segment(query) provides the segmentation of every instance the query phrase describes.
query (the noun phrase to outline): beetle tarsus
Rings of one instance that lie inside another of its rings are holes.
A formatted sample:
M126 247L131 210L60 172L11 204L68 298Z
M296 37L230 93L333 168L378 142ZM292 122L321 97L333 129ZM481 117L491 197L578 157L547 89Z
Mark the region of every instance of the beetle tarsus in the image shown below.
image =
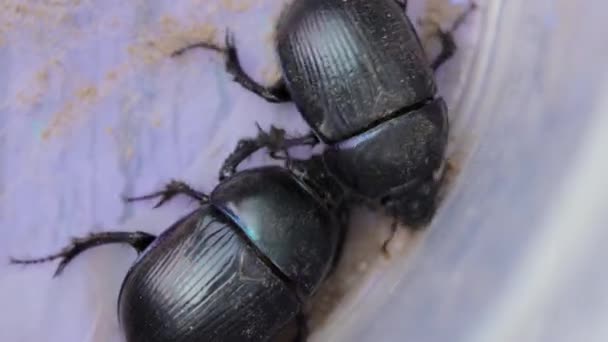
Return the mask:
M172 53L171 52L171 57L178 57L191 50L200 48L208 50L213 50L217 52L224 53L225 49L214 43L201 41L202 42L197 42L186 46L177 50Z
M235 150L226 158L220 170L220 181L233 175L240 164L254 153L263 148L267 148L271 157L276 159L280 159L279 152L283 152L287 156L287 150L292 147L307 145L313 147L319 143L318 138L312 133L303 136L291 138L287 138L285 130L272 126L268 132L264 131L258 124L258 135L254 138L246 138L240 139Z
M177 195L182 194L194 199L198 201L202 204L206 203L210 200L207 194L195 190L187 184L181 181L173 180L168 184L166 185L164 190L159 191L149 194L141 196L133 197L126 197L123 199L127 202L132 202L152 199L160 197L161 198L154 208L158 208L167 202L172 199Z
M187 184L181 181L173 180L168 184L166 185L164 190L159 191L151 193L146 195L134 197L125 197L124 200L128 202L132 202L152 199L160 197L162 198L159 201L153 208L157 208L161 206L176 196L181 194L189 197L198 201L202 204L209 202L209 197L204 193L195 190Z
M138 232L109 232L93 233L86 237L80 238L73 238L71 244L65 247L58 253L44 257L31 259L24 259L10 258L11 264L18 264L27 265L50 262L57 259L61 259L53 277L60 275L65 268L76 256L89 249L97 246L114 243L125 243L130 245L140 253L156 238L155 236L144 232L136 231Z
M246 89L254 93L269 102L273 103L290 102L291 98L287 89L282 79L280 79L273 85L267 87L260 84L251 78L243 69L238 56L238 52L235 43L234 35L227 30L225 41L226 46L225 50L226 62L226 71L234 77L234 81L238 83Z
M477 8L477 4L472 1L468 8L459 15L459 16L454 22L449 30L445 31L441 29L439 25L435 23L437 30L436 34L441 44L441 50L438 56L433 60L431 64L431 68L435 71L455 54L457 47L453 34L464 22L467 17Z
M239 59L234 37L230 31L227 31L225 37L225 47L222 47L212 42L205 42L203 41L191 44L172 53L171 56L174 57L179 56L190 50L198 48L215 51L224 54L226 71L234 77L234 81L238 83L246 89L254 93L263 98L267 101L273 103L290 102L291 98L287 89L282 79L278 80L274 85L268 86L263 86L251 78L243 69Z
M448 31L444 31L438 27L437 35L440 41L441 45L441 50L438 56L433 60L431 64L431 68L435 71L437 71L439 67L452 58L456 51L457 47L452 32Z

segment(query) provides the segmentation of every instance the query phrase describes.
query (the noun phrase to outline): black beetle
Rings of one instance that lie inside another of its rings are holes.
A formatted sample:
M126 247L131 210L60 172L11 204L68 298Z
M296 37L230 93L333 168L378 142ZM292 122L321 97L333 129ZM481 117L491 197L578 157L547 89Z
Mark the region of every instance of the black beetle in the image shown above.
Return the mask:
M271 102L293 101L311 128L311 135L287 139L283 130L272 127L270 132L261 131L257 138L240 140L235 151L227 158L220 172L220 178L232 175L240 163L257 150L266 147L274 155L296 145L313 145L322 142L327 146L323 154L324 167L349 191L349 198L381 205L402 222L414 227L427 223L435 210L437 193L443 177L444 154L448 135L448 121L446 105L443 99L437 96L433 72L454 53L456 47L451 34L475 5L461 15L450 31L437 30L443 49L433 62L429 63L415 29L405 14L406 2L395 0L297 0L283 11L276 28L276 49L283 76L274 86L266 87L255 82L241 67L232 35L228 32L226 36L226 48L207 42L193 44L175 52L174 57L196 47L215 50L226 55L226 70L244 87Z
M209 196L193 189L184 183L172 180L164 190L149 195L126 199L132 201L162 197L157 207L178 194L188 195L201 203L200 207L181 219L157 237L143 232L103 232L76 239L58 254L36 259L11 259L14 264L29 264L61 259L55 275L59 274L72 259L89 248L110 243L127 243L141 253L123 280L118 302L119 321L128 342L266 341L274 337L294 318L301 324L297 340L303 339L306 332L302 309L303 303L310 297L333 268L340 254L343 226L335 215L332 206L332 193L318 190L321 179L311 182L300 174L274 165L240 172L221 182Z

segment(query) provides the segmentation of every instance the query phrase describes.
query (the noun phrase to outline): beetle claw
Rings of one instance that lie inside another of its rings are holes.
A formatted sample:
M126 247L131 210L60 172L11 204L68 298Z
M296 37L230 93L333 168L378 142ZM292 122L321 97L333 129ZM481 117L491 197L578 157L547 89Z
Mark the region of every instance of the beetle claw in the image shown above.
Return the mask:
M75 237L70 245L65 247L58 253L47 256L46 257L30 259L22 259L10 258L10 262L13 264L29 265L49 262L58 259L62 259L53 275L53 277L59 276L65 268L74 258L77 255L89 247L84 246L88 243L88 239L76 239Z
M225 37L225 50L234 49L235 49L235 39L234 35L231 30L226 30Z
M394 215L393 218L393 222L391 223L389 235L385 240L383 243L382 248L382 252L384 256L386 259L390 259L391 255L391 254L389 250L389 245L395 236L396 232L398 228L398 220L396 215Z
M172 199L175 195L176 194L163 194L162 198L158 202L157 204L152 207L155 209L160 207L168 201Z
M435 71L455 54L457 47L453 34L464 22L469 15L477 8L477 4L475 2L471 2L469 6L459 15L448 30L443 30L439 24L439 23L433 21L431 22L436 28L436 32L435 34L438 38L441 44L441 50L438 56L431 62L431 68Z
M75 255L68 255L70 256L66 256L62 259L53 275L53 279L54 278L58 276L61 275L61 274L69 262L73 259Z

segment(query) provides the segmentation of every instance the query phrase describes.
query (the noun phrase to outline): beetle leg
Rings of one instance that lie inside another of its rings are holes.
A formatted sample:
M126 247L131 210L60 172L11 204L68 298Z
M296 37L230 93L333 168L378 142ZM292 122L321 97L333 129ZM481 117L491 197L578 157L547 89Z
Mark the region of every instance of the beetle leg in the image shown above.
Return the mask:
M477 3L471 2L468 8L460 14L458 18L454 22L449 30L445 31L441 29L439 25L435 23L437 30L436 34L441 44L441 50L438 56L433 60L431 64L431 68L435 71L455 54L457 47L454 39L453 34L464 22L467 17L477 8Z
M226 61L225 63L226 71L234 77L234 81L238 83L245 88L272 103L289 102L291 98L282 79L278 80L274 85L268 86L263 86L251 78L243 69L239 59L238 54L233 35L227 30L225 38L225 47L221 47L211 42L199 42L189 45L174 52L170 55L173 57L179 56L192 49L201 48L218 52L224 55Z
M11 258L10 262L14 264L22 264L26 265L49 262L58 259L62 259L54 273L54 277L58 276L73 259L81 253L91 248L102 245L114 243L125 243L130 245L140 253L157 237L144 232L136 231L138 232L109 232L93 233L86 237L80 238L73 238L71 244L65 247L58 253L46 257L31 259L21 259Z
M385 257L389 259L390 255L388 248L389 243L391 242L395 235L398 228L398 217L395 212L394 214L393 212L393 220L391 224L390 229L389 235L384 242L382 246L382 251Z
M275 84L269 87L266 87L258 83L249 76L243 69L239 59L234 37L230 32L227 32L225 40L226 48L225 47L226 63L226 68L227 72L233 75L235 81L248 90L254 93L268 101L273 103L288 102L292 100L282 79L278 80Z
M431 68L435 71L455 54L457 47L453 36L451 32L444 32L442 29L438 28L437 35L440 41L441 45L441 50L438 56L437 55L431 64Z
M236 148L225 160L220 170L220 181L231 176L236 172L236 168L246 159L254 153L263 148L267 148L273 156L278 157L277 153L281 151L284 152L292 147L305 145L314 146L319 143L319 139L312 133L300 137L290 138L286 138L286 132L282 129L272 126L268 132L264 131L258 124L258 135L254 138L244 138L239 140Z
M297 334L295 338L294 337L294 342L305 342L309 334L308 324L306 315L301 312L296 315Z
M335 256L329 271L329 274L333 273L336 269L342 258L345 242L347 239L349 231L350 215L352 206L359 201L351 199L345 199L340 202L336 207L335 211L338 222L340 229L339 234L338 243L336 247Z
M160 197L162 198L159 201L154 207L155 209L159 207L180 193L197 200L202 204L209 202L209 197L204 193L195 190L185 183L180 181L173 180L168 184L166 185L164 190L159 191L146 195L135 197L126 197L123 199L127 202L132 202L136 201L152 199Z

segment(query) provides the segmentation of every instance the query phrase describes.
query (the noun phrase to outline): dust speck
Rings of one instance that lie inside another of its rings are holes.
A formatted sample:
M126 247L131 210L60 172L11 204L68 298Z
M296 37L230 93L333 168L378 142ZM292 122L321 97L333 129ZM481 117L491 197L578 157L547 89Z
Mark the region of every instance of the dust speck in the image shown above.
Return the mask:
M98 91L96 87L92 86L87 86L80 88L77 92L77 96L80 100L85 101L90 101L94 100L97 96L98 95Z
M47 82L49 78L49 71L48 69L44 69L39 71L36 73L36 79L40 82Z
M241 12L249 10L254 4L254 0L222 0L221 2L223 7L228 10L230 11L237 12Z
M47 128L43 130L42 135L42 140L49 140L53 136L59 133L60 130L74 120L75 116L74 108L74 104L71 100L63 106L63 108L56 112L53 116L50 123Z
M171 16L165 15L160 18L162 29L167 32L176 30L178 27L178 23L177 19Z
M106 80L111 81L115 81L118 77L118 72L115 70L113 70L106 73L105 78Z
M162 126L162 120L159 118L153 118L151 121L151 125L154 127L158 128Z
M26 82L26 86L22 90L17 93L17 100L23 105L30 107L38 105L41 101L48 89L51 69L53 67L57 65L52 61L43 66L33 74L30 81Z
M135 154L133 146L130 145L126 147L124 151L124 158L128 161L132 160Z

